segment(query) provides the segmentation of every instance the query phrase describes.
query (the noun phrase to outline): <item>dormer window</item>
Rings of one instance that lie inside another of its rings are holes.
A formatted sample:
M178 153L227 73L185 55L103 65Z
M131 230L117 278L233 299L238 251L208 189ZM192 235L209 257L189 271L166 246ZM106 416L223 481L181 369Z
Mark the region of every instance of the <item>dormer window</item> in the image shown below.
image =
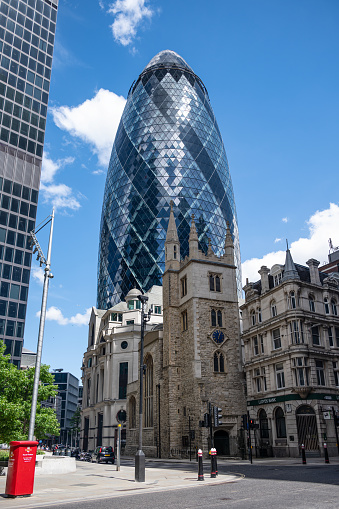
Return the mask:
M277 274L275 274L273 280L274 278L274 287L278 286L281 282L282 278L282 274L281 272Z

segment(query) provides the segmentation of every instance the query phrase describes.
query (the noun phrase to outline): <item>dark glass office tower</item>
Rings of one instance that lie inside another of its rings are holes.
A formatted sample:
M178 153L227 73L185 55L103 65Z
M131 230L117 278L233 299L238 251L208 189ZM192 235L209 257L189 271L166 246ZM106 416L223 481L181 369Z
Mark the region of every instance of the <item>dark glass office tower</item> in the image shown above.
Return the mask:
M4 340L14 363L19 366L23 341L27 298L32 254L28 242L28 232L34 228L37 207L47 110L57 13L58 0L0 0L0 7L0 156L0 331L0 338Z
M134 285L146 292L153 284L160 285L164 264L164 246L170 210L170 201L174 200L174 208L182 256L188 255L188 239L191 217L194 212L201 250L207 252L209 237L215 254L222 255L226 230L226 222L229 221L234 238L236 262L238 269L238 287L241 292L239 238L232 184L226 155L220 132L204 84L181 57L172 51L163 51L154 57L132 85L116 136L111 155L104 194L100 236L98 271L98 290L97 307L105 309L123 298Z

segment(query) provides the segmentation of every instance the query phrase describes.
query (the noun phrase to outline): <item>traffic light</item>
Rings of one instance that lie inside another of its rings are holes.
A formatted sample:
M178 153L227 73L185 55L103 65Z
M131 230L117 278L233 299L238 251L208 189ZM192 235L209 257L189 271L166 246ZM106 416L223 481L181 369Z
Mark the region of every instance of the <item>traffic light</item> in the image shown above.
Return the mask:
M242 417L242 426L244 430L247 430L247 414L243 414Z
M204 427L210 427L210 415L209 413L205 413L204 416Z
M249 422L249 428L252 430L257 429L259 428L259 424L256 424L254 420L255 419L250 419Z
M214 417L214 427L219 427L217 426L222 425L222 420L221 422L222 417L222 413L221 415L222 409L216 406L214 406L214 413L213 411Z

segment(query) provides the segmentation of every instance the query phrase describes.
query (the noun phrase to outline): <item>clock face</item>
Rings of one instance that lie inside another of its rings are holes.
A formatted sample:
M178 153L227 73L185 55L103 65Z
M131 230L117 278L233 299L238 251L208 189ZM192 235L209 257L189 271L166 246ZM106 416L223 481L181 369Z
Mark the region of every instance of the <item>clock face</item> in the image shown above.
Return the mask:
M212 337L215 343L220 344L224 341L224 334L223 332L219 330L215 330L212 335Z

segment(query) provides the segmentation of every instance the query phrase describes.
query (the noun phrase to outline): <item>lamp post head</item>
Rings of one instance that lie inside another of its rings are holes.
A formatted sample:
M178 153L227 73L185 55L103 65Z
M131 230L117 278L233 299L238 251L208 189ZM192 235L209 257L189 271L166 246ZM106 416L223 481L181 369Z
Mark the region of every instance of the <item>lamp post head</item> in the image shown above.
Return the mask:
M142 294L140 295L138 295L138 299L140 300L142 304L146 304L147 300L148 302L148 297Z

